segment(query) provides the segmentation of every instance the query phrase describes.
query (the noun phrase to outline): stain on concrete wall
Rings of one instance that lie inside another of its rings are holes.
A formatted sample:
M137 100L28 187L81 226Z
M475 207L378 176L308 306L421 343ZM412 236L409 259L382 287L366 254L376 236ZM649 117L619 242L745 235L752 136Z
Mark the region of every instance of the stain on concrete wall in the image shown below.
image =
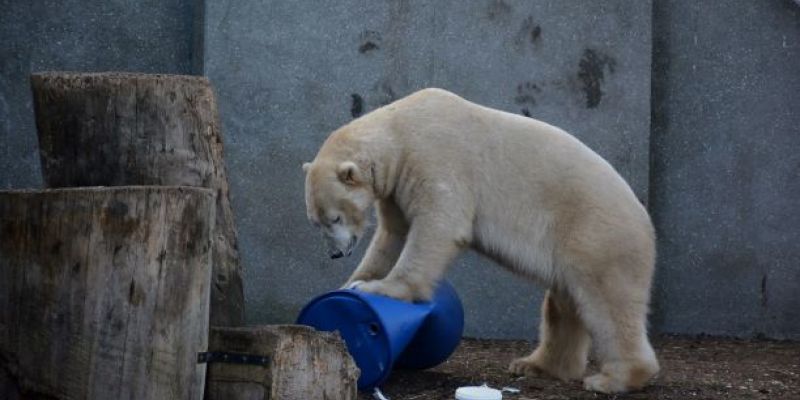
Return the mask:
M598 52L592 49L585 49L579 62L577 76L581 83L581 87L585 95L587 108L594 108L598 107L604 94L603 86L606 80L606 76L614 73L616 62L612 57Z

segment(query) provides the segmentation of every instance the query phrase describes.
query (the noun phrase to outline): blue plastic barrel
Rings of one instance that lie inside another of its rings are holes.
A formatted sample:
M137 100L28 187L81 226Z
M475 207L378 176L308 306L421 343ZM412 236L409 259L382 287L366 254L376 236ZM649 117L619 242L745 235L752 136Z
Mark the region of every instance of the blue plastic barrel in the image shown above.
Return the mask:
M423 303L410 303L353 289L332 291L317 297L304 307L296 323L311 326L320 331L338 331L361 372L358 382L359 390L369 390L383 383L388 377L395 363L404 368L428 368L445 361L452 353L460 341L463 330L463 310L456 292L448 282L442 281L439 285L432 301Z
M430 312L410 343L395 364L398 368L421 369L431 368L444 362L455 350L460 342L464 327L464 316L462 304L455 289L446 281L441 281L431 302L432 306Z

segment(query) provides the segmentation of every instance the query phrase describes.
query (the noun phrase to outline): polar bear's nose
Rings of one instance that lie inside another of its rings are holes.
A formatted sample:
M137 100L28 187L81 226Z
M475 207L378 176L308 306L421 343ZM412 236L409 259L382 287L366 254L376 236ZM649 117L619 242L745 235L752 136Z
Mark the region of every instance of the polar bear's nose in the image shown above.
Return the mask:
M337 259L343 257L343 252L339 250L335 251L337 252L331 253L331 256L330 254L331 259Z

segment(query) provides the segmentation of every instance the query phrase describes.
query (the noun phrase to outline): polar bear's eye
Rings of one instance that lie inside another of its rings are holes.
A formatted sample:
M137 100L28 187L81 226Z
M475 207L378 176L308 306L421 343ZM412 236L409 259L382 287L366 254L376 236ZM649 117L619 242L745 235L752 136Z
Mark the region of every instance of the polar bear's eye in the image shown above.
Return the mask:
M341 218L342 217L338 216L336 217L332 220L333 225L334 224L338 224L337 223L341 222Z

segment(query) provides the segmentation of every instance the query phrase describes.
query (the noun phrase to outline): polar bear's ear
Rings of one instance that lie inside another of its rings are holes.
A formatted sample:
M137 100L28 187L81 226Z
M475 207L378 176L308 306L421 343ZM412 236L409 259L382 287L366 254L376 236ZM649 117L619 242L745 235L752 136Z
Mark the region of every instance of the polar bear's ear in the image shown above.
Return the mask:
M362 182L361 175L357 165L351 161L343 161L337 168L337 175L340 181L348 185L357 185Z
M311 163L307 162L306 162L302 164L302 168L305 173L307 173L311 166Z

